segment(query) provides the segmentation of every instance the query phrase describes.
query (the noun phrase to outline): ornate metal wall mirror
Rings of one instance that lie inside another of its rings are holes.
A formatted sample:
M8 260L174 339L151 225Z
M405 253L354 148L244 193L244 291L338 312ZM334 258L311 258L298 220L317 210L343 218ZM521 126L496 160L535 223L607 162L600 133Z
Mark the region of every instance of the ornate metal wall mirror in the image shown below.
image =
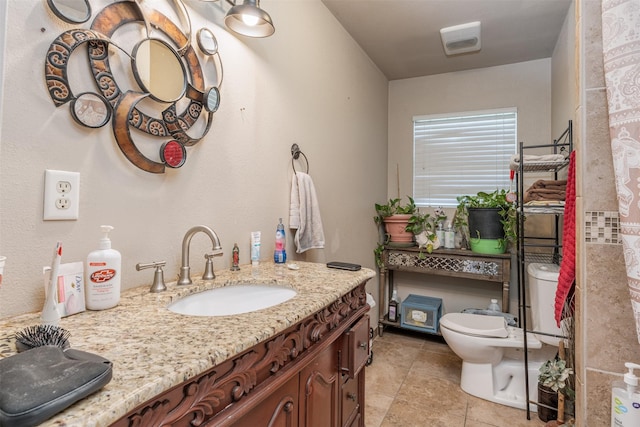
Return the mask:
M175 23L165 15L140 1L122 1L111 3L98 12L88 29L77 28L63 32L51 44L45 58L45 77L49 94L55 106L70 105L73 120L88 128L99 128L111 121L115 139L124 156L137 167L150 173L164 173L166 168L178 168L185 164L187 157L187 148L199 142L210 130L214 113L219 107L222 66L214 34L206 28L198 32L198 45L204 54L217 56L214 61L201 61L191 42L191 24L181 0L166 3L176 6L181 23ZM89 60L89 71L95 80L95 93L73 94L68 77L67 66L75 50L84 50ZM86 21L91 14L88 0L46 0L55 15L68 22L81 23L81 16ZM134 78L140 88L122 89L110 67L110 46L114 46L131 58ZM111 38L116 31L125 26L143 24L147 31L130 53L115 44ZM159 140L156 155L151 157L147 148L143 154L136 146L131 127ZM204 75L216 74L218 81L206 84ZM203 73L202 63L215 69L215 73ZM75 5L75 14L62 6ZM197 135L189 135L191 128L199 130ZM144 109L139 109L138 104L144 100ZM202 126L193 126L200 121L204 122ZM86 19L82 13L90 15Z
M52 12L58 17L68 23L75 24L80 24L85 22L91 17L91 8L88 0L47 0L47 3Z

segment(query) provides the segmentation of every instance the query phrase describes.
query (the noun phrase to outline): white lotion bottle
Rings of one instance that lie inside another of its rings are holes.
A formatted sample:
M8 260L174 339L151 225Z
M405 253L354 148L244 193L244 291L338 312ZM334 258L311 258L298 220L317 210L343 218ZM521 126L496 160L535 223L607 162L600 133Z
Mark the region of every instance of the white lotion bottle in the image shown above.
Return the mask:
M100 227L103 235L99 242L99 248L88 255L87 259L86 302L86 307L91 310L102 310L114 307L119 303L121 286L121 255L118 251L111 248L111 241L109 238L109 232L113 230L113 226L103 225Z
M634 369L640 369L640 365L628 362L624 366L629 370L624 375L624 381L617 381L613 383L611 406L611 427L635 427L640 426L640 394L637 390L638 382L638 377L634 375Z

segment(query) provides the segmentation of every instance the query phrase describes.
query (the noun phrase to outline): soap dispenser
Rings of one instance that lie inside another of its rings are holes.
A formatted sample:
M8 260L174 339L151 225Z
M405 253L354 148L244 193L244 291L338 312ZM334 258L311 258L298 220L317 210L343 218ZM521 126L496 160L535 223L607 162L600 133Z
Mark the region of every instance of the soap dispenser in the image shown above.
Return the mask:
M624 380L614 382L612 390L611 411L611 427L633 427L640 426L640 394L637 390L638 382L638 378L634 373L634 369L640 369L640 365L628 362L624 366L629 370L624 375Z
M104 236L100 239L98 249L90 253L87 258L86 303L86 307L91 310L101 310L114 307L119 303L121 284L121 255L118 251L111 248L111 241L108 233L114 229L111 225L102 225L100 228Z
M279 264L283 264L286 262L285 235L285 231L283 223L280 217L277 227L275 238L274 263Z

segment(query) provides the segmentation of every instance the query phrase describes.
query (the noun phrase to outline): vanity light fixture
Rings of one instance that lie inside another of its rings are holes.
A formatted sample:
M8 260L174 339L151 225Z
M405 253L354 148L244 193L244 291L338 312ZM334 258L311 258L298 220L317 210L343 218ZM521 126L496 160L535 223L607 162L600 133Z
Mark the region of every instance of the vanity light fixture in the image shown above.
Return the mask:
M243 0L243 5L239 5L234 1L225 0L233 5L227 13L224 21L226 26L233 31L239 34L257 38L270 36L276 31L270 15L259 6L259 0Z
M480 29L481 25L480 21L476 21L468 23L444 28L443 27L440 31L442 42L446 55L454 55L478 51L481 49Z

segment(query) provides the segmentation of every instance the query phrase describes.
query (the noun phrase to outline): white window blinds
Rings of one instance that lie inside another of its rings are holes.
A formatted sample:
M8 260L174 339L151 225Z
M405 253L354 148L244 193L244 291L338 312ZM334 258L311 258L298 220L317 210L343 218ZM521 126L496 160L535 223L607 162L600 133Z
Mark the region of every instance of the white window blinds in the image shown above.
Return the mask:
M418 116L413 119L414 139L413 197L418 206L457 206L457 197L461 195L472 195L481 191L491 192L497 189L509 188L509 164L511 155L516 153L517 145L517 112L515 108L440 115Z

